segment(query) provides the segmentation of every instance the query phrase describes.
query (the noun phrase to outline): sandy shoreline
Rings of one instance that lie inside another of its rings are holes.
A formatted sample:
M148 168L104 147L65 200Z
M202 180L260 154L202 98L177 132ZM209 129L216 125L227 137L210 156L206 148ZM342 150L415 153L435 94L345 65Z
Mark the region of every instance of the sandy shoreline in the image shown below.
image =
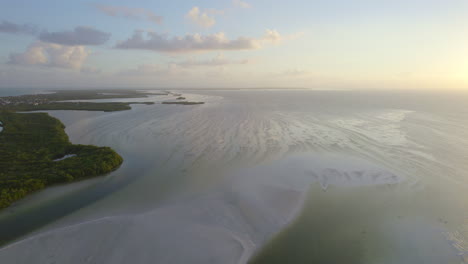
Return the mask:
M74 154L68 154L60 158L53 160L55 162L61 161L69 158L75 157L78 155Z

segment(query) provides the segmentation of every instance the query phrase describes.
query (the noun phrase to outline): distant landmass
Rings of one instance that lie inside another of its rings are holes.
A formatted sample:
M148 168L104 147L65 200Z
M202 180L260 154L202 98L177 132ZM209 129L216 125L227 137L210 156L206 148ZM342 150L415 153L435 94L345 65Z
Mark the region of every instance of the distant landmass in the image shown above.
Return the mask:
M129 110L131 104L155 104L152 102L104 102L100 103L90 102L66 102L72 100L84 100L105 99L128 98L143 98L149 95L167 95L167 93L142 93L137 91L129 90L65 90L61 91L57 91L53 93L15 96L0 97L0 110L7 111L32 111L55 110L76 110L99 111L103 111L107 112Z
M200 102L180 101L187 99L180 94L169 92L145 93L134 90L61 90L51 93L14 96L0 97L0 111L35 111L58 110L72 110L101 111L108 112L130 110L130 104L142 104L151 105L155 102L76 102L76 100L116 99L123 98L143 98L152 95L170 95L175 96L177 101L165 101L161 104L168 104L191 105L204 104L204 102Z

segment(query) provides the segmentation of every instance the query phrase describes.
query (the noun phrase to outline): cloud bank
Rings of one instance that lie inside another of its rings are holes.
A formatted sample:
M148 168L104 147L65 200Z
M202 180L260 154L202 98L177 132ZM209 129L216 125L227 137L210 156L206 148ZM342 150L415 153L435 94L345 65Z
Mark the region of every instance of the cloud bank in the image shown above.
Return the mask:
M0 24L0 33L20 34L30 34L34 35L38 32L38 28L36 26L28 24L17 24L13 23L3 20Z
M90 53L84 46L67 46L56 44L37 42L28 47L28 49L22 53L14 53L10 54L8 63L15 65L24 65L22 66L35 65L60 68L76 69L80 69Z
M236 39L230 39L222 32L210 35L190 34L180 37L179 36L173 37L164 34L160 34L153 32L135 31L132 37L117 44L115 47L119 49L133 49L150 50L159 52L180 53L215 51L253 50L262 48L265 44L276 43L282 40L281 35L275 30L267 30L266 34L260 38L239 37Z
M90 27L79 26L72 31L50 32L45 31L40 34L39 39L44 42L54 43L56 44L73 46L78 45L99 45L103 44L110 38L111 34L106 32L100 31Z
M158 24L162 24L163 20L163 17L156 14L149 10L142 8L133 8L121 6L99 5L99 4L94 6L103 13L109 16L116 17L122 17L131 19L135 19L146 20Z
M231 65L236 65L248 64L250 61L246 59L240 60L234 60L226 58L223 54L218 54L215 58L207 60L201 60L191 59L174 63L177 65L184 68L203 67L213 67Z
M188 72L183 70L177 65L173 63L170 63L166 65L158 64L142 64L133 69L129 69L121 71L116 74L119 76L145 76L165 78L166 77L170 78L175 76L179 77L188 75Z

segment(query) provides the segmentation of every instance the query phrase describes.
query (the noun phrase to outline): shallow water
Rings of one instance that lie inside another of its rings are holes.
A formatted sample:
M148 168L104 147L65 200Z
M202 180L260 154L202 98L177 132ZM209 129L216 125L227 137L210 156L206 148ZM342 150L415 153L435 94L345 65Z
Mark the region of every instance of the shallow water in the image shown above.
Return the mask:
M206 101L206 105L188 106L158 104L171 96L156 96L141 100L158 102L154 105L134 105L131 111L107 113L98 112L52 111L48 112L63 121L72 143L91 144L112 147L124 157L124 163L119 170L105 177L78 185L60 186L36 194L0 214L1 239L17 238L15 242L0 249L0 261L19 263L51 262L64 263L245 263L256 253L255 262L275 263L296 256L301 260L340 263L347 259L349 263L460 263L468 249L467 206L468 110L466 93L306 91L199 91L182 92L188 101Z

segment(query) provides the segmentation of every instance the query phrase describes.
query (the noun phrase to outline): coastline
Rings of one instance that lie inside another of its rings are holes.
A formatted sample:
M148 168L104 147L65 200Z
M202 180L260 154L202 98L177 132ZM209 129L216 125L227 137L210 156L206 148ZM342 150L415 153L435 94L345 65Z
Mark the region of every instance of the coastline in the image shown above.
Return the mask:
M63 109L64 111L75 110L79 110L109 112L106 110L115 111L115 109L108 109L107 106L118 104L126 107L122 110L131 110L130 105L134 104L153 105L154 103L153 99L166 95L170 97L180 96L170 92L163 92L147 91L143 93L136 91L131 91L131 93L135 92L140 101L135 101L131 100L136 96L129 96L129 97L122 93L103 93L92 91L77 91L80 93L78 98L86 98L84 99L78 99L75 96L72 100L61 102L65 107L59 105L58 109ZM49 217L45 217L44 220L40 220L36 217L36 224L25 224L25 228L6 230L2 231L3 234L0 238L0 243L3 244L21 237L39 228L50 221L55 213L53 213ZM39 109L42 105L34 106L34 102L35 98L42 98L45 96L53 96L57 97L57 95L53 93L44 93L36 97L38 94L30 95L25 95L28 100L32 100L27 104L34 109L25 109L27 110L35 110L34 107ZM67 160L73 160L72 153L65 153L53 158L52 162L56 163L67 162ZM109 170L102 174L94 176L94 177L106 175L120 167L118 164L114 169ZM21 114L28 115L32 115L43 112L43 111L34 112L26 111ZM35 210L30 210L30 212L25 212L25 216L29 215L34 218ZM43 105L45 109L49 109L53 104L48 103ZM64 197L60 198L70 201L76 200L72 197ZM98 194L96 193L91 196L101 197L105 195L105 193ZM67 183L56 183L48 187L53 187L58 185L67 184ZM3 114L14 114L10 111L14 109L10 109ZM107 189L111 190L118 187L111 185ZM74 179L72 182L76 183L83 179ZM111 102L101 102L98 100L111 100ZM80 109L74 109L73 105L78 105ZM8 225L8 216L5 220L5 224ZM79 205L75 210L79 209L83 205ZM60 157L67 157L67 159L62 160ZM38 192L33 190L32 194L36 194ZM73 208L72 210L67 210L68 213L73 212ZM88 192L93 193L92 187ZM0 211L4 211L10 207L7 207ZM18 200L21 204L24 199ZM124 100L123 102L112 102L113 101L119 101ZM81 102L81 100L88 101L90 102ZM67 179L68 185L71 182ZM89 105L93 106L91 108L87 107ZM81 202L78 204L87 204ZM29 195L24 198L28 199ZM98 102L92 102L94 100L98 101ZM84 179L91 179L87 177ZM63 129L65 128L62 123ZM75 91L69 91L72 93ZM95 99L89 99L90 97ZM56 107L52 107L53 110ZM58 97L63 98L59 95ZM71 203L76 204L76 202Z
M138 106L129 111L111 113L57 112L56 116L62 120L76 143L107 145L117 149L127 160L125 171L117 171L118 177L113 176L94 191L98 193L120 177L125 178L132 184L116 186L111 194L95 196L64 214L58 216L56 221L25 237L26 241L0 251L0 259L7 261L19 256L18 263L45 260L48 255L58 262L74 263L75 259L65 259L79 251L81 256L105 263L147 262L172 257L184 263L206 263L211 256L219 263L237 263L267 248L269 243L280 239L293 229L299 230L308 241L314 241L312 235L320 231L323 236L370 237L371 229L377 225L385 232L383 238L374 236L370 250L380 256L388 257L382 249L387 245L406 245L398 248L401 258L391 263L422 263L417 261L400 261L418 255L406 248L408 241L419 250L426 250L432 246L425 241L437 243L447 261L437 263L460 263L457 251L449 252L447 245L442 246L441 231L457 231L459 213L466 203L457 194L464 193L462 184L454 185L454 173L442 179L436 176L446 172L441 154L453 151L451 145L434 145L445 151L435 153L421 146L428 142L437 144L437 138L433 139L429 128L439 128L449 143L452 138L446 120L428 119L414 111L407 115L406 108L396 109L386 106L375 111L358 109L349 115L324 113L319 111L322 105L307 103L318 106L310 111L294 108L259 108L261 95L236 101L230 98L221 104L211 103L206 107L190 107ZM224 186L206 186L225 178L217 168L235 162L255 176L265 171L266 178L233 176L239 179L238 186L229 182ZM391 174L381 173L382 180L372 185L376 170L370 168L367 173L361 173L361 169L345 169L343 164L357 164L355 160L345 161L348 156L355 156L394 172L398 181L394 181ZM316 156L334 152L343 154L345 160L336 157L330 158L326 168L323 159L312 164L313 156L287 167L280 161L294 153L308 152L316 152ZM335 254L341 252L351 252L354 244L342 243L339 248L329 245L319 251ZM298 206L309 183L314 187L305 197L318 203ZM114 251L131 250L136 259L127 259ZM167 191L174 200L159 200L161 191ZM204 171L194 174L199 167L215 165L219 167ZM259 171L248 169L258 163L265 164ZM197 195L188 195L187 190L199 187ZM330 212L337 216L334 222L327 220ZM322 168L324 173L318 173L308 166ZM56 203L54 207L60 209L68 203ZM278 162L277 166L269 166L267 161ZM266 177L277 173L285 177ZM59 248L61 253L54 256L54 249ZM430 197L440 197L427 203ZM306 221L298 219L307 214ZM353 182L347 185L348 175ZM88 197L87 193L75 198ZM104 256L95 252L103 250ZM408 204L405 199L416 201ZM307 102L318 96L310 96ZM73 237L82 237L78 242Z
M58 110L74 110L97 111L111 112L118 111L130 110L132 104L154 105L155 101L142 101L132 100L128 101L126 99L137 99L148 98L151 96L170 96L177 101L167 100L160 102L164 104L193 105L204 104L205 102L180 101L186 97L180 97L181 94L170 92L155 92L153 91L141 92L137 90L60 90L57 91L48 93L17 95L19 96L8 96L0 97L0 111L11 111L16 112ZM125 99L126 101L120 101L121 99Z
M2 158L0 179L1 183L0 207L4 208L9 206L14 202L24 197L28 194L37 191L54 184L68 182L103 175L115 170L122 164L124 159L110 148L71 144L64 130L65 126L58 120L43 113L20 113L0 112L0 117L4 123L4 130L0 136L0 154ZM75 153L72 158L64 160L56 160L59 158L70 154Z

